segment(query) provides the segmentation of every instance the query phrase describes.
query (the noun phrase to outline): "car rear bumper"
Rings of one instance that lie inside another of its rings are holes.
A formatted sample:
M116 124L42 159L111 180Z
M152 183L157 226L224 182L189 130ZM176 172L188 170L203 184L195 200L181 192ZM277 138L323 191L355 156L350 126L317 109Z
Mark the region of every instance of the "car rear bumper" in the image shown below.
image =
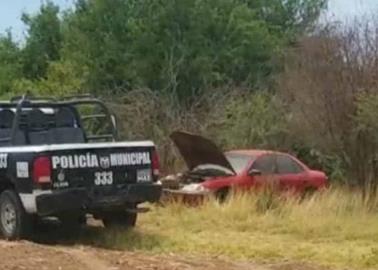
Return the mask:
M81 188L55 191L49 194L43 194L36 197L35 201L37 214L41 216L45 216L68 212L81 211L91 213L106 210L110 210L128 205L134 205L138 203L149 202L157 202L160 198L162 191L161 185L155 184L130 184L124 188L111 193L111 195L94 195L85 188Z

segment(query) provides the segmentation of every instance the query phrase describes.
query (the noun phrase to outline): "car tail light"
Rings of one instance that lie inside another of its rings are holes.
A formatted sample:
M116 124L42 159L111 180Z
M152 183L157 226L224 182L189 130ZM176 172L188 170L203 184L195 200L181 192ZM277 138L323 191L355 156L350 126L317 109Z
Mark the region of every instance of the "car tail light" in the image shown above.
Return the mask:
M156 150L154 150L152 154L152 166L153 176L156 181L159 176L160 172L160 165L159 158L158 154Z
M51 176L52 170L51 161L49 157L43 156L42 157L38 157L34 160L33 167L33 179L34 183L38 184L42 184L51 183Z

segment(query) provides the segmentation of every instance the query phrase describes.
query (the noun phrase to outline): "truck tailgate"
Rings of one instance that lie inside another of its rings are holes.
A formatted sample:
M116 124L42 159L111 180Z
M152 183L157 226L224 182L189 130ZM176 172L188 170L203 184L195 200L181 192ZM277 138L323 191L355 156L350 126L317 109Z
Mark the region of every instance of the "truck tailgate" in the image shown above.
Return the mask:
M137 183L148 183L153 181L153 170L152 165L155 148L152 146L119 147L110 143L108 147L95 147L91 148L87 146L84 150L79 148L55 150L50 151L52 174L52 185L53 189L81 188L87 188L96 191L104 192L123 187L128 184Z

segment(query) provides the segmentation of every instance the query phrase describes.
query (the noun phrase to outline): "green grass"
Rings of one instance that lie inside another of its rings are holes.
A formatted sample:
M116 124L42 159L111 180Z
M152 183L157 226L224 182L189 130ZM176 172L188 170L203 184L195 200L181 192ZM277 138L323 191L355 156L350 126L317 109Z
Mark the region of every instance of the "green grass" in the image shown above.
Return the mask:
M378 269L378 217L376 200L364 200L360 193L352 193L339 190L329 190L302 201L294 198L288 199L279 198L267 193L258 195L250 194L243 194L235 196L227 202L221 205L212 200L198 208L192 208L177 204L172 204L165 207L154 207L150 213L141 216L137 228L128 232L121 230L104 233L95 241L105 246L119 249L136 250L163 253L171 252L175 253L206 256L219 256L234 259L268 262L287 260L306 262L335 267L349 267L361 269Z

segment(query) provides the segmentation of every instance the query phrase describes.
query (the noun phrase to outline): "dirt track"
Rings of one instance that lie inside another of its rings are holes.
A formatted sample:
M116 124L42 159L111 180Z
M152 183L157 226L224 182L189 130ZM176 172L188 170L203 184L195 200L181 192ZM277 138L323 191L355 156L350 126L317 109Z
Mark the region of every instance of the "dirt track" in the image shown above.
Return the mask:
M186 257L174 255L155 255L139 252L117 251L108 249L101 247L95 247L73 236L67 236L60 232L58 228L48 226L41 229L45 232L39 232L34 235L34 242L27 241L13 242L9 242L0 240L0 270L192 270L197 270L201 269L208 270L216 270L220 269L231 270L325 270L322 268L316 268L301 264L296 264L282 263L274 265L260 265L249 262L233 262L227 261L217 258L206 258ZM98 230L96 226L91 229ZM96 231L94 231L94 237L96 237Z
M95 270L187 270L192 269L196 270L200 269L213 270L219 269L232 270L244 270L248 269L255 270L276 270L280 269L287 270L317 270L320 268L313 268L308 266L296 264L282 264L261 266L250 263L233 263L215 259L206 260L195 258L185 258L172 255L159 256L137 253L116 251L80 246L60 246L42 245L24 241L22 242L12 242L0 241L0 269L5 270Z
M248 266L225 264L219 261L197 262L194 258L190 259L184 259L171 256L152 256L136 253L113 251L90 248L77 246L73 247L55 246L47 246L26 242L11 243L5 242L0 242L0 269L29 270L45 270L49 269L66 270L75 270L79 269L86 270L112 270L135 269L141 270L148 269L154 270L189 269L257 269Z

